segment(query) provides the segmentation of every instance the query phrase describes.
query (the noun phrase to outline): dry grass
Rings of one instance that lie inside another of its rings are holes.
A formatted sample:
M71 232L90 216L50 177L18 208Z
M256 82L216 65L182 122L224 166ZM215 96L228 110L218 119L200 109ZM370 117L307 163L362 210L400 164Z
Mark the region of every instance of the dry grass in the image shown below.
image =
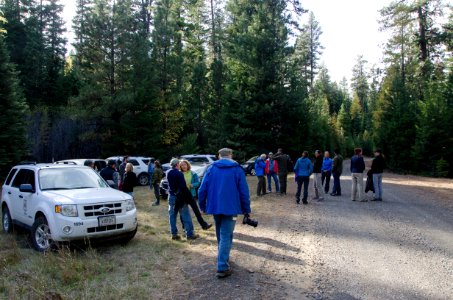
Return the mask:
M17 233L10 235L1 232L0 237L0 299L134 299L157 298L173 298L172 287L175 283L184 284L188 281L178 269L177 263L184 250L190 245L186 242L175 242L170 240L167 212L167 206L165 200L160 207L151 207L152 197L148 187L139 187L134 191L138 210L139 230L135 238L126 247L116 244L92 247L85 249L63 249L57 252L42 254L35 251L28 246L26 233Z

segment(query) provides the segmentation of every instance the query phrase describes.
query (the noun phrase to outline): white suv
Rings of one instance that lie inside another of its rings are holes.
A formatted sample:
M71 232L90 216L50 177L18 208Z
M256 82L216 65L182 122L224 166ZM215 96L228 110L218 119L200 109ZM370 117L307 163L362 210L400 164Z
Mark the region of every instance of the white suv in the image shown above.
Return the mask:
M128 158L128 162L130 162L133 166L133 172L136 174L138 183L139 185L144 186L148 185L149 183L148 165L151 159L154 159L151 157L133 156L129 156ZM113 156L115 157L110 157L105 160L109 161L107 160L113 160L117 162L117 168L118 168L124 157L120 156Z
M13 232L13 224L30 229L30 240L35 249L42 252L55 248L59 242L92 239L98 238L117 239L127 242L134 237L137 230L137 215L134 201L130 195L111 188L95 171L88 167L70 165L41 164L37 165L21 165L13 167L6 179L2 189L1 205L3 230L8 233Z

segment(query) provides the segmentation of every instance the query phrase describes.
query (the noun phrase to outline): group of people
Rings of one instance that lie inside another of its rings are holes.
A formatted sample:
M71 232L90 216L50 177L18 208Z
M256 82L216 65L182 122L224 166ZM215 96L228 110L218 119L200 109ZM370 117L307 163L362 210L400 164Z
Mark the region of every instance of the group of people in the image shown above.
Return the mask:
M262 154L256 159L254 167L256 175L258 179L257 191L257 195L259 197L272 192L272 180L274 181L276 193L280 195L286 195L287 179L288 173L290 170L292 164L289 155L283 153L283 151L280 147L275 155L271 151L266 158L266 154ZM267 193L266 190L266 184L265 175L267 178Z
M112 182L112 187L120 190L133 196L133 191L137 181L136 175L133 171L133 165L128 162L128 158L126 155L123 159L123 161L118 164L116 160L109 160L106 167L101 170L99 174L102 178L108 182Z
M341 188L340 177L343 171L343 158L338 149L334 150L334 158L331 160L329 151L325 151L323 156L321 150L316 150L314 154L314 162L310 161L308 152L304 151L302 155L297 161L294 167L295 179L297 184L296 203L300 204L301 192L303 186L302 204L307 204L309 180L312 173L313 175L314 200L322 201L324 199L323 195L329 193L331 176L333 176L334 180L331 196L341 196ZM356 148L352 157L350 166L352 185L351 200L365 202L368 200L364 197L363 174L365 168L365 164L361 148ZM382 174L385 167L385 161L379 148L374 151L375 156L372 162L371 168L368 172L368 176L372 177L374 195L371 201L382 201Z
M218 245L217 268L216 276L221 279L233 274L229 262L229 256L232 245L234 228L236 223L237 215L241 214L248 217L251 212L249 192L243 168L233 159L233 151L228 148L224 148L219 151L219 160L215 161L207 170L200 185L197 174L190 171L190 163L186 160L181 160L174 158L170 161L171 168L166 174L169 186L169 197L168 201L169 209L169 220L172 239L177 240L181 239L178 233L177 222L177 215L179 214L187 239L192 240L199 237L195 232L188 207L191 206L202 228L207 230L213 225L205 222L199 210L205 213L213 215L214 219ZM196 190L198 186L198 206L195 200Z

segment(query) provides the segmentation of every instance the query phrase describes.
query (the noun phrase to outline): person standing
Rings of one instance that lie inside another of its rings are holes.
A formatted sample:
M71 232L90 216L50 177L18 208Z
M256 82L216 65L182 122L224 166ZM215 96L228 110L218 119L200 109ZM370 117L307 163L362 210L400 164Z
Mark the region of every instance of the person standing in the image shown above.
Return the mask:
M152 178L155 166L154 165L155 159L153 158L149 160L148 167L148 173L150 189L153 190L153 187Z
M122 190L123 186L123 179L124 177L126 164L128 163L128 156L124 156L122 163L120 164L118 169L119 173L119 189Z
M371 169L372 177L373 175L374 195L372 201L382 201L382 177L383 171L386 166L384 158L382 155L382 151L380 149L376 149L374 152L375 157L372 162Z
M308 152L304 151L301 157L297 161L294 168L296 179L297 184L296 203L300 205L301 188L304 184L304 192L302 200L303 204L308 204L307 200L308 194L309 177L310 177L313 170L313 166L308 156Z
M275 155L273 155L274 159L278 164L278 176L280 188L280 191L281 195L286 195L287 187L287 178L288 172L290 168L291 161L289 156L283 153L283 149L281 148L280 147Z
M320 150L316 150L315 153L315 157L313 169L313 175L314 183L313 188L314 186L315 197L312 199L315 200L321 201L324 199L321 195L322 191L321 192L322 186L322 172L323 158Z
M322 167L322 183L324 187L324 190L325 194L328 194L330 187L330 181L332 169L333 160L330 158L330 153L327 151L324 152L324 157Z
M199 177L195 172L191 171L191 163L187 160L184 159L180 161L180 170L184 175L184 177L187 187L190 191L192 196L188 204L190 205L199 223L203 230L207 230L212 227L212 224L208 224L203 218L197 203L195 199L197 195L197 189L200 185Z
M125 171L123 179L123 189L122 191L132 196L133 196L133 189L137 182L137 178L135 173L133 171L133 166L131 163L127 163L125 167Z
M267 175L268 187L268 192L270 193L272 192L271 179L273 179L275 184L276 193L280 193L280 189L278 177L277 178L278 170L278 163L277 161L273 159L273 154L271 151L268 155L268 159L266 160L265 173Z
M351 198L353 202L358 200L362 202L368 201L362 195L364 191L363 184L363 172L365 169L365 165L364 160L362 154L362 149L357 147L354 151L355 155L351 159L351 163L350 168L352 179L352 191Z
M154 164L154 170L152 174L151 183L154 190L155 197L156 199L154 203L151 205L156 206L160 205L160 183L164 175L162 167L159 161L155 159Z
M109 180L113 182L113 188L118 189L119 179L119 175L117 171L116 170L116 164L115 160L109 160L106 167L103 168L99 174L103 179L107 181Z
M256 175L258 179L257 190L257 195L258 197L262 196L266 194L266 184L264 174L265 176L265 169L266 165L265 160L266 160L266 156L267 155L263 154L255 160L255 169Z
M334 155L335 155L333 160L332 173L334 180L332 192L330 195L333 196L341 196L341 188L340 177L342 173L343 169L343 158L341 154L340 153L339 149L335 149L334 151Z
M220 278L224 278L232 275L232 270L229 264L229 257L233 241L233 234L236 221L237 215L242 214L246 217L250 217L251 212L249 191L244 172L241 166L232 159L233 155L233 151L228 148L219 149L219 160L215 161L207 170L199 191L199 204L202 211L214 215L216 230L216 236L218 244L217 267L216 277Z
M179 171L179 165L180 163L178 159L174 158L170 161L171 169L167 173L167 177L169 189L168 188L169 194L168 202L169 206L169 218L170 228L173 240L179 240L182 238L178 235L178 231L176 223L177 218L177 214L180 213L186 234L187 240L193 240L199 237L195 232L194 229L190 213L187 204L179 199L178 200L178 205L176 209L175 208L177 200L177 196L182 196L191 193L187 188L183 173Z

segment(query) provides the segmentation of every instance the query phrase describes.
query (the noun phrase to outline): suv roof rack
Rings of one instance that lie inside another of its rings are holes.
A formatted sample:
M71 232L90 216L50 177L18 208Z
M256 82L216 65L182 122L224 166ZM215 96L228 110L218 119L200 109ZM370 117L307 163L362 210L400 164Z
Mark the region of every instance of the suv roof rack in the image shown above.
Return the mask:
M35 165L38 163L35 161L23 161L16 164L17 165Z

